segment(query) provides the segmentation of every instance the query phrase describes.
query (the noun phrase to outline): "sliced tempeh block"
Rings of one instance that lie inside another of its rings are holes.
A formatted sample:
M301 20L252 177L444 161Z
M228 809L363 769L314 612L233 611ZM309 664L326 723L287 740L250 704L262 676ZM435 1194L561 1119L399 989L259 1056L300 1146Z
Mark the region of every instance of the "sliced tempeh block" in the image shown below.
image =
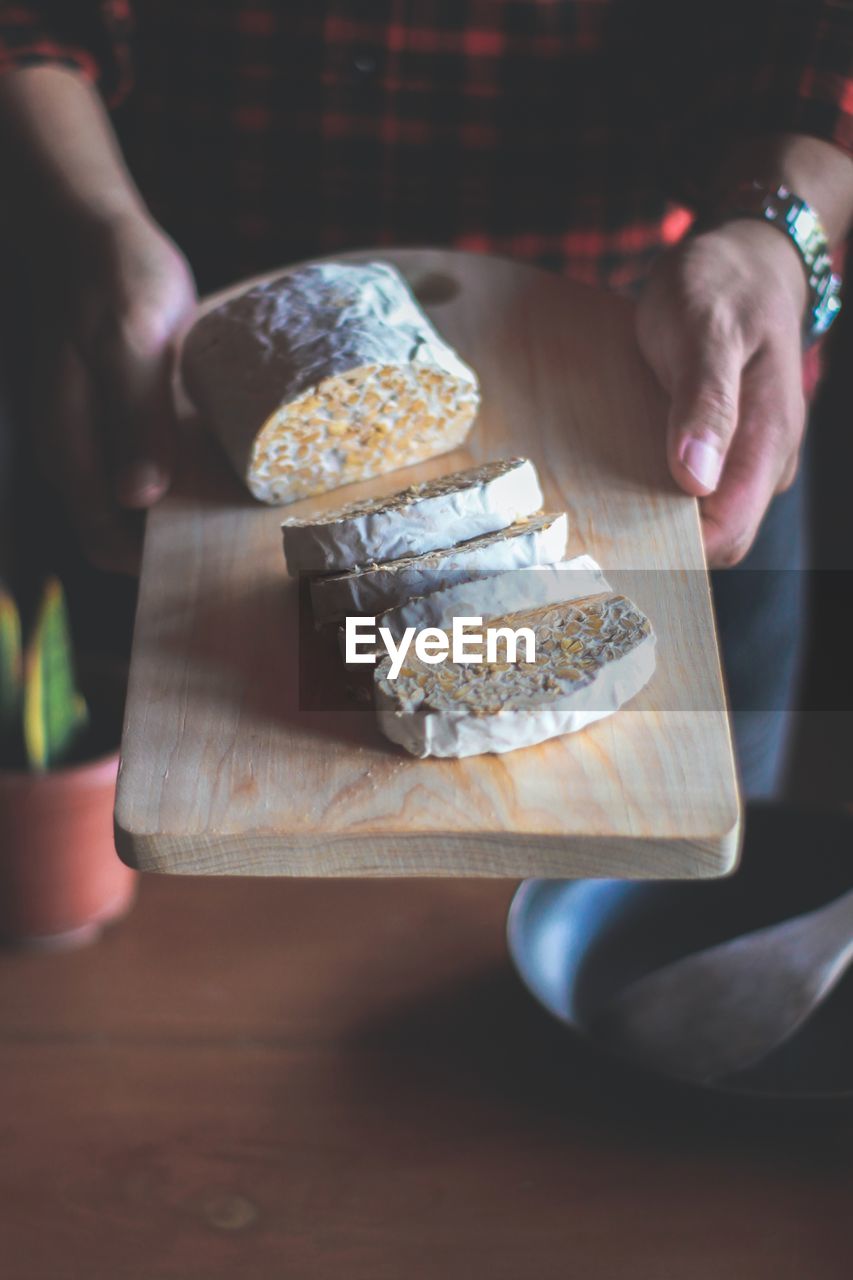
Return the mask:
M511 457L411 486L389 496L358 502L301 519L286 520L282 525L286 561L289 573L342 571L377 561L385 561L451 546L464 539L499 530L540 509L543 499L535 467L528 459Z
M402 558L341 574L316 578L311 584L311 597L315 621L319 625L350 615L374 617L414 596L421 596L460 581L466 575L476 578L508 570L555 562L563 558L567 537L567 517L564 513L533 516L517 522L505 529L460 543L450 548Z
M480 402L476 376L441 338L414 299L400 273L385 263L323 263L298 268L228 300L198 319L185 340L182 367L187 390L253 495L264 502L284 504L418 462L460 446L466 437Z
M649 621L627 597L610 594L587 600L514 613L488 623L489 627L531 628L536 638L536 661L466 664L445 660L440 665L426 664L410 651L397 679L389 679L391 658L386 656L373 672L378 722L383 734L416 756L462 757L482 753L502 753L580 729L616 711L645 685L654 671L654 637Z
M600 567L591 556L581 555L568 560L509 571L485 578L460 582L425 596L413 598L384 614L379 620L379 625L387 628L395 640L399 639L408 627L413 626L418 631L428 627L450 628L455 617L478 617L485 620L550 604L558 604L611 591Z

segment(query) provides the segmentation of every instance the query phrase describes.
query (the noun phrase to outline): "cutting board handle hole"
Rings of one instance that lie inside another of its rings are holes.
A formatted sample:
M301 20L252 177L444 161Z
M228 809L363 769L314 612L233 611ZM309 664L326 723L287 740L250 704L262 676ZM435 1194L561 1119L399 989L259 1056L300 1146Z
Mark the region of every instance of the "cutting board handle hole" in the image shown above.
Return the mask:
M425 305L438 305L450 301L457 296L460 291L461 285L457 280L448 275L435 272L429 272L410 280L410 286L415 296L419 302Z

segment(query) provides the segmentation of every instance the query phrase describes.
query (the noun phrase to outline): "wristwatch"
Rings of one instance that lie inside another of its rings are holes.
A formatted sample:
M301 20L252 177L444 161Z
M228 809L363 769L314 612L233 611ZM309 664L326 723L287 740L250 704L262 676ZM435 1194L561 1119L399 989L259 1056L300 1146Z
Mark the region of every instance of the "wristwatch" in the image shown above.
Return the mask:
M790 239L802 259L806 271L810 295L809 307L804 328L804 341L809 345L828 330L841 309L840 276L833 272L827 237L816 211L804 200L790 191L786 186L770 187L756 180L740 185L714 209L713 220L715 224L735 218L750 217L762 220L777 228Z

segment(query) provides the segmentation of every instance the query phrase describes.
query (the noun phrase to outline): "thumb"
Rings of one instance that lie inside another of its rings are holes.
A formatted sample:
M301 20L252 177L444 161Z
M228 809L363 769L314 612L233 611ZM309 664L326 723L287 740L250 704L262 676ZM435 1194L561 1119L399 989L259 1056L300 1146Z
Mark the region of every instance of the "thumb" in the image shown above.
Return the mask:
M124 507L145 508L157 501L169 487L174 460L176 427L171 385L179 335L195 304L195 289L189 267L172 242L145 218L134 218L117 226L97 259L92 297L95 315L80 332L96 396L96 414L101 448L117 502Z
M742 361L736 347L706 347L684 360L672 382L668 434L668 454L670 470L677 484L687 493L699 497L713 493L718 486L737 426Z
M122 318L99 348L94 363L99 402L99 425L117 499L122 506L143 509L158 500L169 486L173 460L173 425L170 387L174 353L172 327L168 315L137 308Z

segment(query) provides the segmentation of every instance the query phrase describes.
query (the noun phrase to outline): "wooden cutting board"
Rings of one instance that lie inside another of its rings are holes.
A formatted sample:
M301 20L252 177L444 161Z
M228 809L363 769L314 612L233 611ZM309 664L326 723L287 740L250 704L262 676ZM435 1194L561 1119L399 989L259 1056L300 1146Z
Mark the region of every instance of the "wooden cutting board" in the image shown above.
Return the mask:
M664 451L665 401L635 347L631 304L512 262L446 251L382 252L404 272L440 330L482 376L484 405L466 448L423 465L286 508L287 516L384 492L477 462L520 453L535 460L549 508L570 513L569 555L590 552L648 614L658 634L658 666L651 683L627 709L585 731L513 753L454 761L413 759L380 736L369 709L347 702L335 645L315 635L300 612L297 588L285 576L279 527L284 511L256 505L246 494L213 445L199 434L176 489L148 518L116 807L117 846L125 859L144 870L195 874L701 877L725 874L737 857L740 813L696 503L677 491L667 472Z

